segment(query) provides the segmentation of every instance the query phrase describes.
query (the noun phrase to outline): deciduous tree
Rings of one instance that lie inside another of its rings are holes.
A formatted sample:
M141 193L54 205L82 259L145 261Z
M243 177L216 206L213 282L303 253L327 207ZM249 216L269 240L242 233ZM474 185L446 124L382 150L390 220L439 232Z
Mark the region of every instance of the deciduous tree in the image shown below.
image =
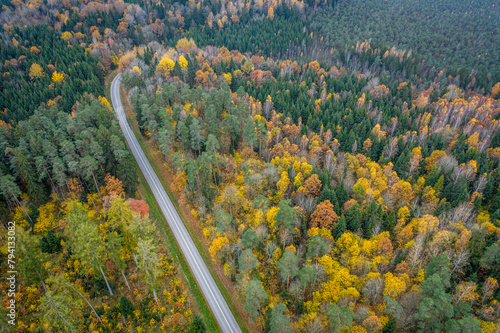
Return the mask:
M315 210L311 216L311 222L310 227L328 228L333 228L339 218L335 212L334 207L329 200L325 200L318 205Z
M322 184L317 174L312 174L305 182L305 186L306 192L307 194L315 197L319 196L321 192L321 188Z
M44 76L44 72L42 68L39 64L35 63L33 63L30 67L29 71L29 75L32 80L40 78Z

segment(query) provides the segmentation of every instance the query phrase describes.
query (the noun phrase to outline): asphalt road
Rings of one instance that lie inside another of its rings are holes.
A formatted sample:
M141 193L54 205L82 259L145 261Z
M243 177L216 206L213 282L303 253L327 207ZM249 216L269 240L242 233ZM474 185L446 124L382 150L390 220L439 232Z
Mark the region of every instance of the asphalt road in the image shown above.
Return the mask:
M163 187L137 140L128 122L121 102L120 91L121 74L118 74L113 81L111 87L111 95L112 103L121 127L130 148L162 211L187 261L189 266L197 281L221 329L224 333L229 332L242 332L203 260L200 254Z

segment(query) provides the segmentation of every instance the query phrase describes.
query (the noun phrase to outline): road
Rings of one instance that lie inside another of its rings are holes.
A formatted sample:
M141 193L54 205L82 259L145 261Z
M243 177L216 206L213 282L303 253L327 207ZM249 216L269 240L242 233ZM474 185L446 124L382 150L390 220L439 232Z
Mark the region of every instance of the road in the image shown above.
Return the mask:
M143 151L128 122L121 102L120 91L121 74L117 74L111 85L111 95L112 103L121 127L130 148L162 211L189 265L191 270L197 281L198 285L202 291L221 329L224 333L235 332L242 332L209 271L200 254L166 192Z

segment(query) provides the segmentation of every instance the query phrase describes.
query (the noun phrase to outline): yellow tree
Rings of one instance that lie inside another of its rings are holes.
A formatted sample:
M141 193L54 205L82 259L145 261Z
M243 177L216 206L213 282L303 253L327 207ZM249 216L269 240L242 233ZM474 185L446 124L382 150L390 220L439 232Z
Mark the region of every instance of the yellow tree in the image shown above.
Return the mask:
M64 80L64 73L59 73L56 71L54 71L52 75L52 81L58 83L56 82L60 82Z
M408 204L414 199L415 195L415 194L410 183L403 180L399 180L397 183L392 186L392 191L396 199L399 206L404 206Z
M141 68L137 67L139 66L134 66L130 71L130 73L136 72L137 73L140 75L142 74L142 72Z
M223 76L226 81L228 84L229 85L230 85L232 81L232 77L231 73L223 73Z
M337 248L341 263L345 265L349 265L349 266L353 265L359 255L361 251L359 244L360 238L351 232L344 232L340 238L336 242Z
M310 69L316 72L318 72L320 68L320 66L318 62L317 61L313 61L311 62L310 62L308 66L309 68Z
M111 105L108 100L104 97L99 96L98 99L104 107L111 109Z
M417 236L417 234L421 234L425 238L434 232L437 227L439 223L439 218L432 215L427 214L418 219L413 219L408 225L404 226L404 219L400 219L395 229L396 239L398 241L400 246L405 246Z
M384 296L388 296L394 299L396 299L400 294L406 290L406 284L404 280L404 279L398 277L393 275L393 274L389 272L384 275L385 286L384 287L383 294Z
M188 39L184 37L184 38L178 40L177 44L176 45L176 49L182 49L185 53L189 53L190 49L197 46L196 45L192 37L188 41Z
M370 186L370 182L365 178L359 178L357 182L353 187L353 195L354 199L358 201L361 205L367 194L371 192Z
M482 289L482 291L483 295L481 300L481 304L484 304L485 300L486 300L492 296L494 292L498 287L499 285L496 279L492 278L493 277L488 277L484 283Z
M309 164L308 164L306 160L302 161L298 161L294 162L293 166L295 171L302 174L304 178L307 178L310 174L312 170L312 166Z
M242 70L244 74L249 75L252 70L254 69L254 65L250 62L248 61L244 61L246 62L242 65L241 70Z
M34 228L35 233L44 233L48 230L52 229L57 225L57 221L55 217L56 210L56 206L54 202L48 202L47 204L43 205L38 208L39 216L35 225Z
M73 198L80 198L81 194L83 191L83 187L78 179L79 178L72 178L67 181L67 182L71 195L72 193Z
M500 97L500 82L497 82L493 87L491 92L491 96L494 98L496 98Z
M322 285L319 290L313 293L313 303L317 306L323 302L329 302L333 303L337 302L340 297L345 296L351 298L359 298L359 293L355 288L358 284L358 279L355 275L351 275L348 268L344 267L337 261L326 255L318 259L318 263L325 269L325 273L329 274L329 280Z
M469 303L473 303L479 299L479 295L476 293L477 285L473 282L469 282L461 281L457 287L454 295L454 299L457 304L461 301Z
M40 54L40 48L39 50L36 46L32 46L30 49L30 53L35 54Z
M278 190L276 196L276 202L279 202L286 193L290 185L290 180L288 176L288 172L284 171L281 174L280 180L278 181L276 185Z
M268 10L268 12L267 17L271 19L275 18L274 17L274 11L271 5Z
M436 150L432 152L430 156L425 159L425 168L428 173L440 158L446 155L446 154L444 151Z
M31 79L36 79L40 78L44 76L44 72L42 68L39 64L35 63L33 63L30 67L29 71L29 75Z
M380 85L375 87L370 91L370 95L374 98L377 99L384 98L390 93L389 88L388 88L384 85Z
M364 141L362 150L366 152L369 151L373 144L371 139L369 138L368 138ZM364 97L364 94L363 95Z
M209 249L209 252L214 262L218 262L221 258L221 250L229 244L229 240L225 237L218 237L213 240L212 245Z
M301 172L299 172L295 177L293 185L297 187L297 188L301 186L304 179L304 178Z
M68 31L66 31L67 32L63 32L61 35L61 38L65 41L67 41L73 37L72 33Z
M188 62L185 57L181 55L179 58L179 64L181 68L186 68L188 66Z
M163 76L167 77L174 68L175 64L175 62L174 61L170 59L165 57L166 58L161 59L157 67L157 71L159 71Z
M276 222L275 217L279 210L279 208L277 207L271 207L268 211L266 215L266 219L268 224L268 226L272 233L274 234L278 231L278 227L276 226Z

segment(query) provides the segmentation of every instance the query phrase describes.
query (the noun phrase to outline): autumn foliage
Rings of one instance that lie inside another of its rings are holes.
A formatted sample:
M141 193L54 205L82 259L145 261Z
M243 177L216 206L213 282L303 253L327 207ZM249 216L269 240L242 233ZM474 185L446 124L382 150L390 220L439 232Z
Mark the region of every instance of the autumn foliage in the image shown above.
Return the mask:
M481 42L492 27L483 23L474 41L481 70L427 66L432 57L415 57L443 41L437 25L428 46L408 49L366 39L346 41L351 34L330 33L353 24L338 24L356 14L337 17L347 8L357 8L357 2L254 1L245 3L188 1L184 3L52 2L14 0L2 8L2 89L0 123L0 212L19 226L19 318L17 331L133 332L204 332L203 321L192 313L197 309L155 227L154 212L136 190L138 179L135 166L104 90L104 77L115 69L122 73L122 84L139 130L161 155L161 164L172 174L174 194L196 219L205 240L201 249L234 286L233 301L248 313L252 331L279 332L494 332L500 329L499 285L500 227L500 85L492 47ZM495 23L496 7L478 10L457 5L454 12L425 10L427 18L439 16L440 23L459 12L464 23L487 13ZM0 246L2 271L7 271L8 246ZM445 39L449 45L458 44L453 59L468 46ZM336 18L334 29L325 21ZM491 64L491 73L484 72L485 64ZM406 13L411 3L397 9ZM397 23L385 30L397 32ZM0 227L1 239L8 237ZM367 8L380 5L374 0Z
M334 207L329 200L325 200L317 206L315 210L311 216L311 227L328 228L333 228L339 217L335 214Z

